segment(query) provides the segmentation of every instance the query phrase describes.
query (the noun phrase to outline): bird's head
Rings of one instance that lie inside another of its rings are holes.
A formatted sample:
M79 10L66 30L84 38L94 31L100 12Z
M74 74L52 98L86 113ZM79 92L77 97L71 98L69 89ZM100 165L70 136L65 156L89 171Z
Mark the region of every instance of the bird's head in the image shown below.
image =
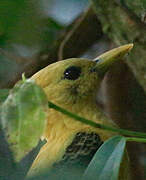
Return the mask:
M93 61L86 59L77 58L73 58L57 62L48 66L37 73L32 77L36 82L39 85L43 88L48 98L48 100L63 107L68 110L93 121L103 124L108 125L115 125L109 119L105 117L95 104L96 94L99 87L104 76L110 67L132 48L133 44L129 44L112 50L105 53L98 57ZM55 110L50 108L46 128L44 132L43 137L47 139L47 143L42 149L35 161L32 168L32 172L37 173L35 172L40 171L44 167L51 167L54 162L61 160L67 148L73 142L73 147L77 142L77 146L75 146L75 154L80 154L76 151L80 151L85 147L88 151L89 146L81 146L78 142L82 140L73 141L76 134L82 132L88 133L95 132L100 138L102 142L113 135L113 134L90 126L77 121L72 120L72 118L60 113ZM82 143L86 145L88 139L83 137ZM95 143L94 139L90 140ZM87 145L91 145L90 141ZM73 154L71 150L71 154Z
M98 57L94 60L92 61L87 59L77 58L73 58L57 62L48 66L37 73L32 77L36 82L39 85L43 88L46 93L49 100L56 103L61 105L66 104L74 105L74 104L82 102L88 102L91 100L95 99L97 91L105 74L111 66L130 50L132 48L133 44L128 44L112 50L105 53Z

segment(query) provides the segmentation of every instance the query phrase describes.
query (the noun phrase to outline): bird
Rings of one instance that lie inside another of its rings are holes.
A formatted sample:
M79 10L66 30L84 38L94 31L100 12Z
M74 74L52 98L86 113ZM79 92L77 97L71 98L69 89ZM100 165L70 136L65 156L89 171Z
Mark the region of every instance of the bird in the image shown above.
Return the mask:
M44 91L47 96L47 99L52 102L59 106L64 108L69 111L83 117L91 120L98 123L116 127L116 124L109 118L105 115L98 105L96 101L97 92L98 92L102 81L106 73L110 68L114 64L119 62L125 54L129 53L133 46L133 44L131 43L113 49L102 54L93 60L91 60L84 58L72 58L60 61L49 65L38 72L31 77ZM83 123L76 121L69 117L53 109L48 108L47 115L47 120L45 129L42 138L47 140L47 142L41 149L30 169L29 174L31 176L42 172L47 169L51 171L53 168L57 170L64 166L68 167L68 171L72 166L78 168L76 169L81 169L81 173L83 173L98 149L107 139L115 135L115 132L110 132L95 128ZM122 180L129 180L128 174L126 176L123 169L122 174L119 179ZM126 169L128 165L128 162L125 166Z

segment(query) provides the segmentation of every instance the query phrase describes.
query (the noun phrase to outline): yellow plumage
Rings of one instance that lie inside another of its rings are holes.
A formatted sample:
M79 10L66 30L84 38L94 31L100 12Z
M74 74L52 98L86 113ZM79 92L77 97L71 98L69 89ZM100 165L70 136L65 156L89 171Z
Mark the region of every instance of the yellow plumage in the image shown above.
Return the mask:
M35 74L32 78L39 85L43 88L49 100L58 105L68 110L81 116L96 122L112 126L115 126L113 122L107 118L96 104L96 94L99 88L105 73L108 71L109 67L132 48L132 43L113 50L98 57L99 61L91 61L87 59L74 58L58 62L50 65ZM34 174L40 172L42 172L44 168L51 168L53 164L59 162L62 158L67 148L72 142L75 136L79 132L95 132L99 135L101 140L104 141L115 134L110 132L94 128L88 125L78 122L63 114L52 109L48 109L48 119L43 138L47 138L47 142L38 155L31 168L30 174ZM124 177L126 179L124 174L121 179Z

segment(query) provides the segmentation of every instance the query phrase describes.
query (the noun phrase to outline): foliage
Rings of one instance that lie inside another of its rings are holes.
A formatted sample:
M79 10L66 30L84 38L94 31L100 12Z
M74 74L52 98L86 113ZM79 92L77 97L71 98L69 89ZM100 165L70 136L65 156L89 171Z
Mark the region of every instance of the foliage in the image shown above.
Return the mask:
M0 168L0 172L6 175L6 173L9 179L9 175L13 177L16 172L17 178L21 176L18 175L23 175L19 171L15 172L15 169L22 169L24 174L26 175L26 169L28 169L36 156L36 151L38 151L42 145L39 141L45 126L46 115L47 109L47 102L46 97L44 93L41 88L34 84L34 82L29 80L25 80L17 83L14 88L10 90L9 94L6 99L7 92L9 91L5 90L1 90L2 94L1 99L2 101L6 98L4 102L2 103L0 108L1 122L1 138L0 147L1 151L0 155L3 160L1 160L1 168L4 164L6 169ZM24 164L27 165L25 168ZM9 163L5 163L5 161L8 162Z
M124 152L125 148L126 140L124 137L120 136L115 136L103 144L97 152L87 168L84 174L83 179L86 180L117 180L119 176L119 172L120 166Z

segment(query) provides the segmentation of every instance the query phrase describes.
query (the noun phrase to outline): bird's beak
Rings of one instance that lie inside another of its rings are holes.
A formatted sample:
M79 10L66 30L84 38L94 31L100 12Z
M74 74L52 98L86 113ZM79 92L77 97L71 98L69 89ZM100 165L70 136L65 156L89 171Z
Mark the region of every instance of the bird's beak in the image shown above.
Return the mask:
M106 53L103 54L94 59L95 62L96 60L97 64L95 68L98 73L102 78L106 72L107 72L110 67L111 66L118 61L127 53L133 48L133 44L126 44L128 45L124 45L119 47L106 52Z

